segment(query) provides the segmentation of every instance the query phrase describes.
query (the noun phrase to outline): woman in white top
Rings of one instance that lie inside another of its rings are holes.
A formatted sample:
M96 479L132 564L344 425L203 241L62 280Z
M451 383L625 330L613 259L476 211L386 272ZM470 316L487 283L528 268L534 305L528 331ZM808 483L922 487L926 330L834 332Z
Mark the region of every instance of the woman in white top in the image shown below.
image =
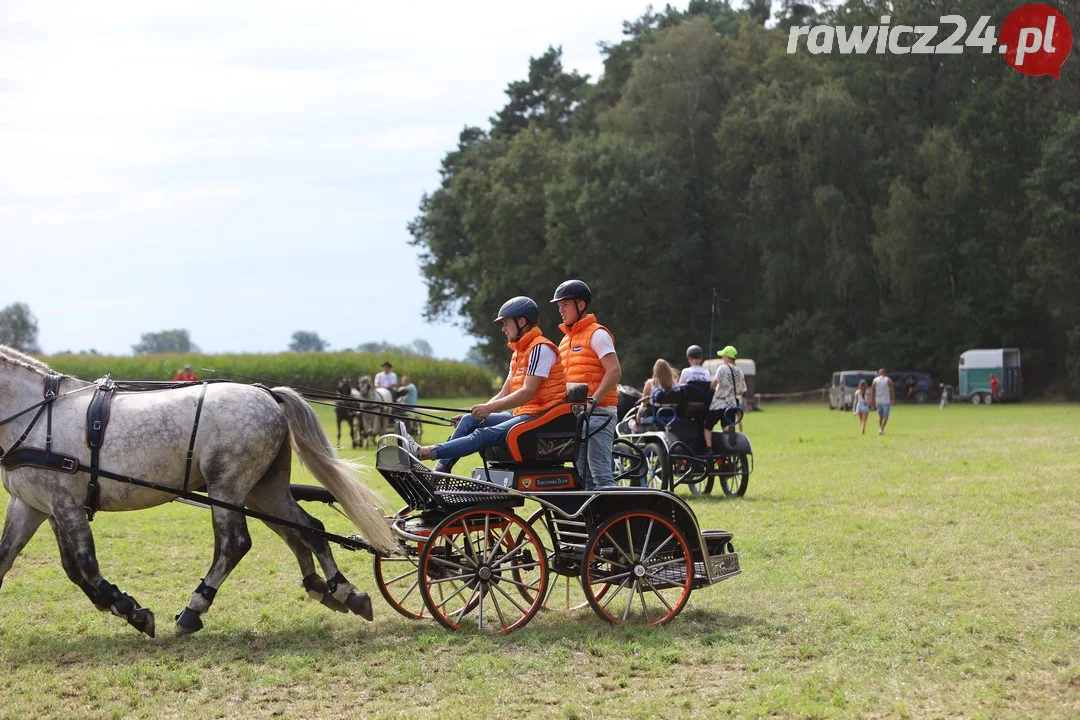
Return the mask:
M853 414L860 418L861 434L865 434L865 430L870 408L869 404L867 383L865 379L860 381L857 389L854 394L854 405Z

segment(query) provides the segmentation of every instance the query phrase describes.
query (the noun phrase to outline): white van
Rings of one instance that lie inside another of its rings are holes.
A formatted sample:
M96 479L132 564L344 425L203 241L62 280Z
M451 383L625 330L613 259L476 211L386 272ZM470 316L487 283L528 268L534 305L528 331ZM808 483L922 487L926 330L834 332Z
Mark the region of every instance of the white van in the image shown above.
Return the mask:
M854 405L854 393L861 380L866 380L868 386L876 376L876 372L868 370L845 370L833 373L829 389L829 409L836 409L851 410Z

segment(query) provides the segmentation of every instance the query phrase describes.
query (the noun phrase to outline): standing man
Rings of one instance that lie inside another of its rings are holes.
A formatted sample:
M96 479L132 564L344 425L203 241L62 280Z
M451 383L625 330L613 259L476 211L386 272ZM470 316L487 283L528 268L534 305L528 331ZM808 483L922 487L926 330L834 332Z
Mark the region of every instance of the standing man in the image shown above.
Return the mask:
M883 435L889 418L891 406L895 400L895 390L893 382L886 374L885 368L881 368L872 383L872 406L876 406L879 419L879 435Z
M473 405L469 414L455 418L457 425L448 441L432 446L420 446L409 434L403 421L396 422L397 433L405 438L407 450L421 460L437 460L434 469L438 472L449 473L457 459L503 443L512 427L542 414L566 399L566 376L560 363L556 346L542 334L537 324L539 317L539 306L529 297L517 296L503 304L494 322L499 323L513 353L508 374L501 390L487 402Z
M991 402L998 402L998 397L1000 386L999 381L995 374L991 374L990 377Z
M744 373L736 364L737 350L729 344L717 353L722 359L722 364L717 370L711 384L714 394L705 420L704 437L707 450L712 451L712 429L731 411L741 409L740 398L746 398L747 389ZM725 431L731 428L732 424L725 423L722 427Z
M689 366L683 369L680 374L679 380L679 384L695 381L702 382L710 382L711 379L707 370L702 367L704 356L704 351L699 345L692 345L687 348L686 355Z
M588 440L582 443L576 465L586 490L611 489L615 487L613 465L613 448L618 402L617 384L621 377L621 366L615 351L613 335L608 329L598 323L594 314L586 312L593 296L585 281L568 279L557 287L551 302L556 303L563 322L559 328L565 333L559 347L560 358L568 383L586 383L591 400L590 417L586 432Z

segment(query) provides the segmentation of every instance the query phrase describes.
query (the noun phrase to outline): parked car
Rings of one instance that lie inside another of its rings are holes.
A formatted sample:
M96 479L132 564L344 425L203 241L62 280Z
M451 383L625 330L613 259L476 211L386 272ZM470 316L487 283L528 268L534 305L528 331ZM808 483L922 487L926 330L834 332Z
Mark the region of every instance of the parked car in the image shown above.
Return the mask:
M854 405L854 393L859 384L860 380L866 380L869 386L877 372L866 370L845 370L833 373L829 389L829 408L851 410Z
M938 385L929 374L911 371L889 372L888 377L893 381L897 402L912 402L920 404L925 404L935 397L940 390Z

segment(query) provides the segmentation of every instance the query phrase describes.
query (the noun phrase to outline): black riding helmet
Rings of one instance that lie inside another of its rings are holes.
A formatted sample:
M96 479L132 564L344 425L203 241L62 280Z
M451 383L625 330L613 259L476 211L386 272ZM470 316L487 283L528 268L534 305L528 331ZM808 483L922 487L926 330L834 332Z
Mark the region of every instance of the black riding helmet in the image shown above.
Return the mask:
M580 280L572 279L562 282L556 289L553 297L551 301L552 303L567 299L579 299L584 301L588 304L591 300L592 294L587 284Z
M539 309L537 303L529 297L523 296L517 296L505 302L501 307L497 316L493 322L500 322L506 318L524 317L529 323L536 324L539 320Z
M700 346L696 345L692 345L687 348L686 353L686 357L689 359L704 359L704 351Z

